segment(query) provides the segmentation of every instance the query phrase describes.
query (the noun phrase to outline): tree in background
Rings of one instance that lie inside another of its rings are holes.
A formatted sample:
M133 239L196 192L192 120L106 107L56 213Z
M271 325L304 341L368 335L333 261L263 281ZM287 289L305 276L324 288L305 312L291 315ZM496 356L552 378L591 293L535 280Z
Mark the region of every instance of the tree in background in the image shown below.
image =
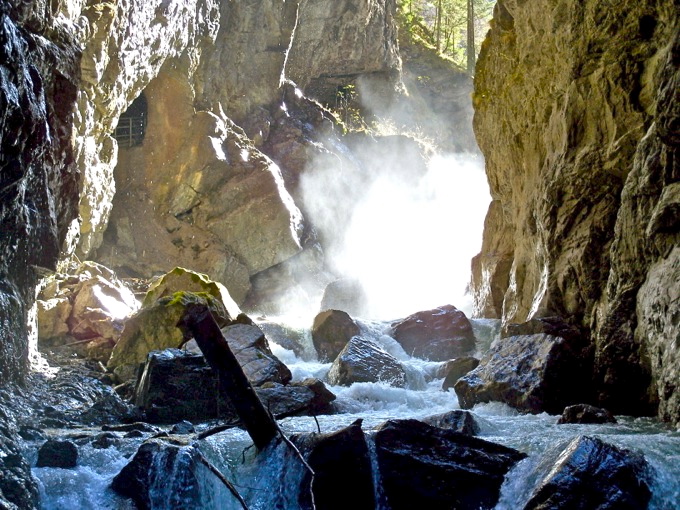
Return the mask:
M495 5L495 0L400 0L399 7L407 28L417 38L427 45L435 49L442 55L451 59L462 68L466 68L473 75L475 61ZM470 47L474 51L467 51Z

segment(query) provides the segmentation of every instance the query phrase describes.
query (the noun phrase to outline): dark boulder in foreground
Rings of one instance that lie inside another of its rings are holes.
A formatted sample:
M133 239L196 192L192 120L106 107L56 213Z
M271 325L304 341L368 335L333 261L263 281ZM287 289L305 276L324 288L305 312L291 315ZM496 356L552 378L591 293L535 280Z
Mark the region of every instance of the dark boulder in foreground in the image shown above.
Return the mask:
M393 324L391 334L409 355L433 361L444 361L472 354L475 349L475 339L471 324L463 312L451 305L447 305L430 310L418 312L404 319Z
M446 391L450 388L452 388L459 379L476 368L479 364L480 360L470 356L457 358L446 363L444 370L446 374L442 386L442 390Z
M399 361L374 342L361 337L355 336L347 344L334 361L328 373L328 381L333 385L343 385L348 386L356 382L384 382L396 387L405 387L405 372Z
M346 312L338 310L327 310L318 314L313 321L312 334L313 345L321 361L333 361L344 348L351 338L359 334L360 331L358 326L354 321Z
M450 430L464 434L473 436L478 434L480 430L479 426L476 421L473 414L469 411L459 410L454 410L446 413L429 416L419 420L425 423L438 428Z
M546 326L542 321L532 321L526 326L530 332L542 327L550 333L523 334L502 338L493 344L490 350L483 356L478 367L457 381L454 388L462 408L471 408L477 403L493 401L503 402L521 411L535 413L546 412L559 415L566 406L590 400L593 384L584 374L591 374L592 357L588 340L577 331L558 321L552 322ZM555 336L555 332L564 336Z
M135 405L145 413L146 420L152 423L176 423L183 420L194 422L216 418L232 421L239 419L226 391L218 386L217 377L202 355L175 349L150 352L147 361L139 379L135 393ZM283 385L277 382L269 382L256 389L259 397L276 417L299 415L314 415L332 412L330 403L336 398L319 380L310 379L297 383Z
M378 463L387 504L394 510L410 510L414 508L456 508L465 509L492 508L497 502L501 485L508 470L527 455L513 449L452 431L437 428L416 420L390 420L381 426L376 433L375 440Z
M375 506L374 490L371 464L367 442L361 427L361 420L357 420L349 426L330 434L310 434L297 436L292 439L303 452L308 452L307 461L315 474L312 487L315 505L318 510L348 509L359 510L373 510ZM308 473L302 483L299 500L302 509L312 509L309 493L305 488L309 487L310 477Z
M593 437L582 436L576 438L561 452L555 465L547 468L548 474L539 482L524 510L558 510L565 509L634 510L647 508L651 496L650 485L653 471L642 454L619 448Z
M47 440L41 447L38 452L38 457L36 467L71 468L77 466L78 452L76 444L69 440Z
M155 508L196 508L194 501L198 501L198 482L192 468L195 462L193 448L170 444L161 440L151 439L142 444L132 459L112 480L111 488L121 496L131 498L140 510Z
M576 404L565 408L561 416L556 423L561 424L594 424L617 423L616 419L612 413L605 409L586 404Z

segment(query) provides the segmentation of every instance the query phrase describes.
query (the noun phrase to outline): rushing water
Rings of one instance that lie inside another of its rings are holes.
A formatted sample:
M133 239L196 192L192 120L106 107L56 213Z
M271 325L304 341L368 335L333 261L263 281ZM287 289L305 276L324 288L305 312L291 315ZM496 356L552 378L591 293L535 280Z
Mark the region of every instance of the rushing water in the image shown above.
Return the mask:
M518 463L507 475L496 509L511 510L523 507L539 477L535 469L547 455L554 455L573 438L580 435L596 436L615 445L643 452L655 472L651 508L655 510L680 509L680 433L650 418L617 417L618 424L596 425L556 425L557 416L520 414L502 403L476 405L473 410L481 429L480 437L512 447L529 454L528 458ZM337 396L338 415L287 418L279 422L286 434L301 432L330 432L344 427L361 417L369 439L369 449L375 462L371 431L389 418L419 418L459 408L455 393L441 391L442 380L434 378L439 363L410 358L392 338L384 334L384 324L365 322L361 324L362 334L374 339L404 364L407 372L407 388L395 388L379 383L356 383L349 387L329 387ZM253 510L296 509L305 469L284 444L257 455L249 447L251 443L246 433L238 429L232 429L196 442L186 448L197 448L234 484ZM43 508L53 510L100 509L127 510L135 507L131 502L114 494L109 487L112 479L128 461L142 440L126 439L121 445L98 450L87 444L80 447L79 466L73 469L33 468L40 485ZM193 470L199 482L198 500L172 508L241 509L240 504L208 469L200 465ZM273 344L273 350L290 368L296 380L312 377L323 378L331 366L312 360L304 361L288 350ZM172 473L163 473L154 486L153 508L166 508L181 478ZM491 322L477 321L475 325L481 351L487 348L496 330ZM380 489L378 470L374 469L378 509L386 508ZM74 434L72 431L50 431L54 435ZM36 444L28 455L35 460ZM83 430L77 434L84 435L99 432ZM176 469L183 468L179 459Z

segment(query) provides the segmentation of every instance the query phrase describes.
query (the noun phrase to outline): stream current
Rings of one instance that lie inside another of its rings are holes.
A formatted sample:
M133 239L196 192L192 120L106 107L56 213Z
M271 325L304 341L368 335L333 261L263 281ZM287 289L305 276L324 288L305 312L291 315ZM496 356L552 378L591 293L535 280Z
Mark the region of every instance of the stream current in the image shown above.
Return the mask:
M479 437L517 449L530 455L507 473L496 510L515 510L523 507L537 482L545 473L538 468L545 457L557 455L570 440L581 435L594 436L618 446L642 452L655 471L650 510L672 510L680 508L680 433L655 419L617 416L618 424L594 425L556 425L558 416L521 414L501 402L476 405L472 410L480 429ZM453 390L441 391L442 380L434 377L439 364L409 357L394 340L384 333L387 323L365 321L360 324L363 335L374 339L403 364L407 373L407 388L395 388L383 383L356 383L348 387L328 386L336 396L337 414L313 417L297 417L280 420L279 424L286 434L336 431L361 417L368 438L370 452L373 448L372 430L388 419L421 418L461 408ZM298 510L298 494L303 488L304 468L283 443L255 456L248 434L237 427L192 443L185 448L197 448L231 481L253 510ZM89 442L79 447L78 467L72 469L50 468L32 468L40 487L42 506L45 510L129 510L136 508L132 502L115 494L109 487L112 479L128 462L144 438L127 438L108 448L96 449ZM182 493L183 475L189 454L178 456L172 470L160 473L153 482L151 492L152 508L240 509L241 505L208 469L200 465L194 472L198 481L198 491L189 497ZM301 357L270 341L272 351L292 370L294 381L314 376L323 380L331 365L314 360L309 333ZM496 321L473 320L480 356L487 349L497 332ZM381 488L374 450L372 456L377 509L388 510ZM50 430L49 435L55 437L87 436L101 433L100 429ZM29 445L28 458L35 464L39 443ZM209 427L205 423L196 427L198 432Z

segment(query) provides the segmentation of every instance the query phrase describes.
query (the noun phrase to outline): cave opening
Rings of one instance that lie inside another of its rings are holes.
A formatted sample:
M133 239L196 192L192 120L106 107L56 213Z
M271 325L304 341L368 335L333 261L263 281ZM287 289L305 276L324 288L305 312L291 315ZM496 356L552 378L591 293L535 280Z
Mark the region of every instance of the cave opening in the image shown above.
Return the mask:
M113 136L118 142L120 148L131 148L142 144L144 139L147 124L148 110L148 103L143 91L131 104L126 111L121 114L117 125L114 131Z

